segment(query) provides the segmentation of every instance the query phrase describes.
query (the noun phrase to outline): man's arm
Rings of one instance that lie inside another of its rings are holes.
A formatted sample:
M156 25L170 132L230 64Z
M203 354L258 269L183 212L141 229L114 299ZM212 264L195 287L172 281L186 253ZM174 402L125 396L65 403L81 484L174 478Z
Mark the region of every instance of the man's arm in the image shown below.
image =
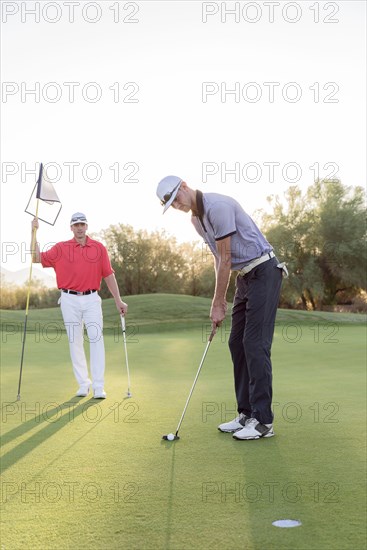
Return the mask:
M216 242L219 258L217 262L215 271L216 275L216 285L210 313L210 317L214 328L220 325L225 317L227 308L226 295L231 273L231 238L230 236Z
M128 309L128 305L121 300L118 286L114 273L112 273L112 274L104 278L109 290L114 298L117 309L121 315L126 315Z
M35 263L40 263L41 259L39 245L37 241L37 231L39 227L39 225L38 218L35 217L32 221L31 228L32 226L31 246L32 262Z

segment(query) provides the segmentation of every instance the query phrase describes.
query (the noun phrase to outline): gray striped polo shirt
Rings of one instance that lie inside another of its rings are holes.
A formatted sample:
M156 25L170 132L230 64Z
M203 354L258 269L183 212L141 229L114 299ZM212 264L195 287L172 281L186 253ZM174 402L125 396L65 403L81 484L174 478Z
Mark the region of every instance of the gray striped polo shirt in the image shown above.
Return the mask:
M215 193L202 193L198 190L196 195L198 211L197 215L192 215L191 220L197 232L205 241L218 262L219 256L216 246L216 242L231 235L231 269L234 271L240 270L253 260L273 250L273 249L250 216L246 213L238 202L231 197Z

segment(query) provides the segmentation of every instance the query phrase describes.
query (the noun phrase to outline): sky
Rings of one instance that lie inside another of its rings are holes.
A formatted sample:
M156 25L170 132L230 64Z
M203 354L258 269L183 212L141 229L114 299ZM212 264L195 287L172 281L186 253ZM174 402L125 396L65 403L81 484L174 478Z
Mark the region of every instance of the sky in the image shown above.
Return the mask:
M1 266L14 271L30 265L29 249L31 216L24 212L42 161L63 205L54 227L41 222L38 237L41 247L72 237L69 226L71 214L80 210L87 215L90 231L95 233L113 224L128 224L137 229L165 230L180 242L199 240L186 214L169 209L164 216L155 192L159 180L170 173L182 177L192 188L234 196L251 216L268 205L267 196L281 195L293 184L305 190L318 177L338 177L347 186L365 185L366 5L365 1L311 2L205 2L195 1L91 2L77 1L1 2L1 25L2 87L1 110Z

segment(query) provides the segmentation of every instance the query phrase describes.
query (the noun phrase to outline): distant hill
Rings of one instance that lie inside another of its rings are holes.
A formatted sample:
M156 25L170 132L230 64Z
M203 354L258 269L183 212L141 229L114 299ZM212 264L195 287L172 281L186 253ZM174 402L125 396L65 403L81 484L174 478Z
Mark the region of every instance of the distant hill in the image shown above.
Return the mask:
M23 284L28 282L29 276L29 268L25 268L17 271L11 271L4 268L0 267L1 280L7 283L11 283L17 286L22 286ZM33 265L32 274L32 278L37 279L43 283L46 287L51 288L56 287L56 278L53 270L51 269L43 270Z
M150 295L127 296L123 299L128 303L129 309L127 319L127 332L130 338L144 336L142 334L194 329L207 336L210 331L209 313L212 299L182 295L164 294L148 294ZM278 309L276 322L277 326L295 328L306 325L324 330L324 337L331 336L333 328L345 325L365 325L367 318L365 314L302 311ZM30 333L46 323L48 331L54 330L51 326L55 325L55 330L64 330L60 307L40 309L30 309L27 329ZM119 316L113 299L107 299L102 302L104 322L104 332L118 334L121 328ZM0 310L0 330L4 327L5 332L11 324L22 326L24 319L24 310ZM230 326L230 311L228 311L224 326L220 332L223 344L228 337Z

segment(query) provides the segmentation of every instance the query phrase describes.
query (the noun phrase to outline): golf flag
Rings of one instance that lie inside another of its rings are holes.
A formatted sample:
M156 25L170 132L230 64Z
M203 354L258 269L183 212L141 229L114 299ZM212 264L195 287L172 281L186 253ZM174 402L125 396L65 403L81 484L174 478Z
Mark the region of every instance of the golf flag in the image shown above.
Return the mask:
M26 207L25 212L35 216L37 211L37 218L43 221L50 225L54 225L58 217L62 207L61 202L52 184L48 179L42 163L40 166L39 176L30 198ZM37 210L37 201L38 203L38 213Z
M26 207L25 212L30 214L51 225L54 225L61 210L62 206L57 194L52 184L47 178L43 168L42 162L40 166L39 176L30 198ZM32 279L32 272L33 262L31 258L31 262L29 274L27 295L23 338L20 365L17 400L19 401L21 397L20 393L21 387L25 348L30 294ZM32 255L35 249L36 231L34 227L32 233L31 247Z

